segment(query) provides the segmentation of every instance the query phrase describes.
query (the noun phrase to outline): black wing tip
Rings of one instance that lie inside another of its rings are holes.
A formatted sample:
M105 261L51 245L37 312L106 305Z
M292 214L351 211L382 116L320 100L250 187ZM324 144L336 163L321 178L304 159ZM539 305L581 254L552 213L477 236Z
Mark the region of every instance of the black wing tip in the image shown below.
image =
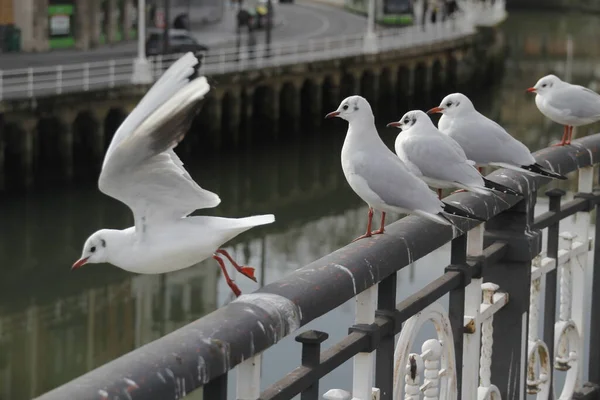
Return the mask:
M464 218L480 221L484 222L488 220L487 219L479 217L476 215L470 213L465 210L459 208L444 202L443 201L444 207L444 212L448 214Z
M562 180L567 180L568 178L563 175L554 172L546 169L539 164L535 163L530 165L520 167L522 168L545 177Z
M523 194L522 193L506 186L490 180L484 177L483 179L485 184L485 187L505 194L516 196L521 196L522 198Z

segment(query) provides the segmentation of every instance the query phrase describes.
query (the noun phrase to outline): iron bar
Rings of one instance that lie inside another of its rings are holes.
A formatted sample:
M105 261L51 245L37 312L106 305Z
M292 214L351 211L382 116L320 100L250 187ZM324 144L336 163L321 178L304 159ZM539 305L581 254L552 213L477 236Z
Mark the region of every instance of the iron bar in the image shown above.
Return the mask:
M557 282L557 267L548 272L545 277L545 284L543 330L543 335L544 341L548 349L551 361L554 359L554 331L556 316ZM548 226L547 235L547 256L555 259L558 264L559 237L559 221L555 221ZM547 191L546 194L549 198L549 213L556 215L561 214L561 198L565 195L565 191L556 188ZM553 390L553 376L554 368L550 368L548 377L551 394Z
M596 271L595 267L600 263L600 243L598 238L600 237L600 205L596 203L595 210L596 214L595 219L595 230L593 254L594 272L593 270L591 300L591 312L589 342L589 366L588 379L596 385L600 385L600 342L597 340L600 336L600 271Z
M467 257L467 235L465 234L453 240L451 246L451 266L457 267L457 269L461 274L463 283L449 292L449 308L448 312L453 335L455 359L455 366L463 366L463 344L465 297L465 287L470 283L471 277L467 275L469 267L466 263ZM462 368L457 367L456 372L457 392L461 394L462 380Z
M329 338L327 333L312 330L302 333L295 338L297 342L302 343L302 366L309 368L313 368L318 366L320 362L320 344ZM309 387L302 391L301 400L318 400L319 380L315 380Z
M213 400L227 400L227 388L228 374L226 373L212 380L207 384L203 388L203 398Z

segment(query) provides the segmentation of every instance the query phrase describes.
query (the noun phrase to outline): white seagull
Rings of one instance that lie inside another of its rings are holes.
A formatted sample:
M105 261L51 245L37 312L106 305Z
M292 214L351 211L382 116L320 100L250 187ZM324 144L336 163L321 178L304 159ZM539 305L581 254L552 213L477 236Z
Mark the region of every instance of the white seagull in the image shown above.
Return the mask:
M531 174L557 179L566 179L566 177L546 169L539 164L525 145L513 137L500 125L478 112L468 97L460 93L454 93L445 97L438 107L431 108L427 113L443 113L438 125L439 130L453 139L462 147L468 159L474 161L479 168L488 165L511 169Z
M475 163L467 158L462 148L455 140L439 131L426 113L420 110L408 111L398 122L391 122L386 126L400 128L402 132L397 137L395 143L396 153L412 173L421 179L431 187L437 188L439 199L443 188L459 188L482 194L489 194L492 189L506 194L521 195L517 191L483 177L475 167Z
M230 279L221 256L225 256L240 273L256 281L253 268L238 265L225 250L219 249L221 245L250 228L274 222L274 215L263 215L237 219L205 216L188 216L196 209L216 207L220 202L219 196L202 188L191 178L173 149L184 137L200 107L198 103L211 90L205 77L195 77L199 60L191 53L187 53L172 65L153 86L117 130L107 151L99 180L99 187L102 192L126 204L133 212L135 226L123 230L103 229L94 233L86 240L80 259L74 263L72 269L80 268L83 264L108 262L127 271L144 274L164 273L189 267L212 256L218 261L228 285L238 297L241 293L236 284Z
M348 121L349 126L341 153L342 168L350 186L369 207L368 220L366 233L354 240L384 233L386 212L416 214L445 225L453 224L443 213L482 220L463 210L440 201L424 182L411 173L402 162L381 140L376 129L373 112L367 100L360 96L350 96L341 102L337 110L327 114L326 118L338 117ZM380 229L372 233L371 228L374 209L382 212Z
M535 86L527 89L528 92L536 93L535 102L537 107L541 113L551 120L564 126L562 141L554 146L563 146L571 143L573 128L593 123L600 120L600 94L582 86L571 84L563 81L554 75L547 75L538 80Z

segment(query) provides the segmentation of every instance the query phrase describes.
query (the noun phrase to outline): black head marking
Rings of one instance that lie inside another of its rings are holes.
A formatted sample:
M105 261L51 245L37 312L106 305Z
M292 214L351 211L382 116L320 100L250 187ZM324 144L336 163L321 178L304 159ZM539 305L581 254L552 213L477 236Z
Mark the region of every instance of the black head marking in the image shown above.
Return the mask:
M106 241L103 239L101 239L101 243L102 247L106 247Z
M355 103L354 107L354 111L358 111L359 109L359 108Z

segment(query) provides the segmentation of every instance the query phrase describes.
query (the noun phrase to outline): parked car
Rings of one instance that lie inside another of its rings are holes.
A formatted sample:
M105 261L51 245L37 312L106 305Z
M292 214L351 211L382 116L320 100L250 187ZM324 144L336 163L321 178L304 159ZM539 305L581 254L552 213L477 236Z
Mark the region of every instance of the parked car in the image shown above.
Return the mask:
M169 29L169 48L167 54L182 53L190 51L195 53L208 51L208 47L197 42L195 38L191 36L188 31L179 29ZM149 56L161 54L164 54L163 43L163 29L151 29L146 42L146 55Z

